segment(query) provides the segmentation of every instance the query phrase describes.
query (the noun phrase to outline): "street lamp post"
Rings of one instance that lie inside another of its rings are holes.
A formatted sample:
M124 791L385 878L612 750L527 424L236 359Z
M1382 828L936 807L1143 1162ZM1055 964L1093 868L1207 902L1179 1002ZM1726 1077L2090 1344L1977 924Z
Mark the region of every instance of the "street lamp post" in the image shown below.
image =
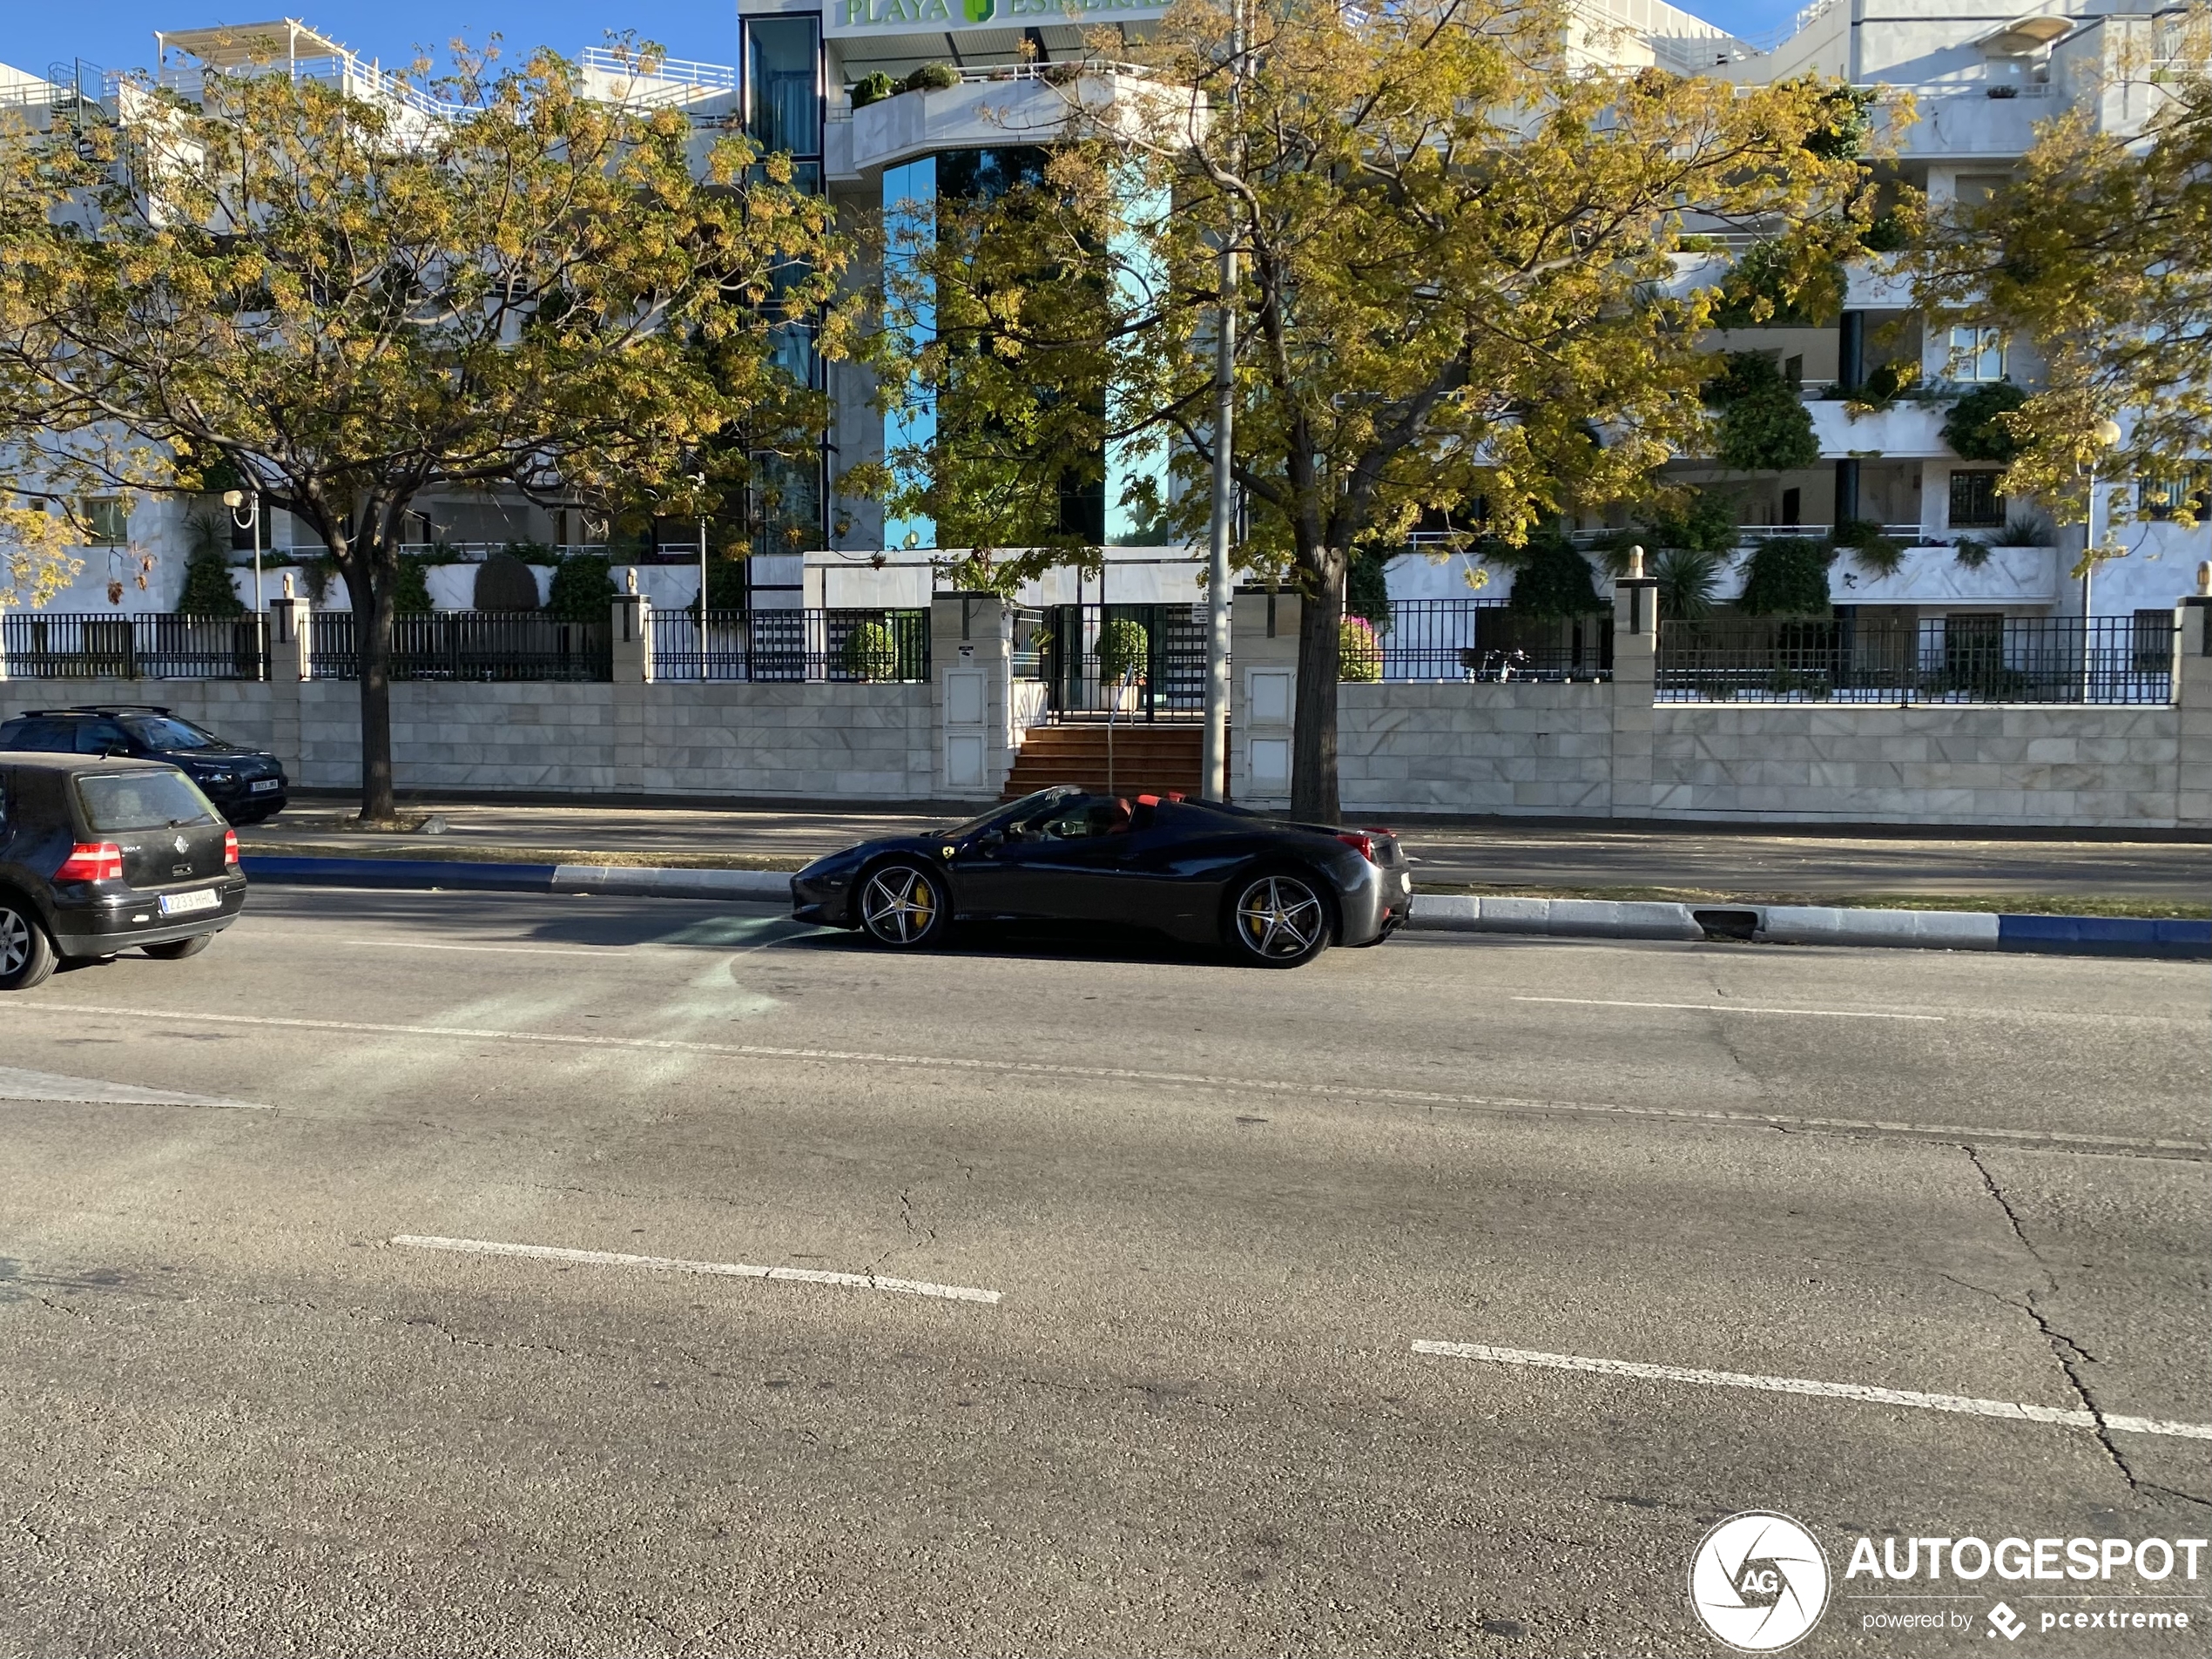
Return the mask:
M698 544L700 586L698 598L698 647L703 663L705 647L708 607L708 569L707 519L703 507L698 517ZM691 481L698 486L703 496L707 482L706 474L701 472L691 475Z
M257 614L263 610L260 519L259 494L233 489L224 493L222 499L237 528L252 529L253 538L254 608ZM246 515L241 517L238 510L242 504L247 509Z
M1217 803L1227 798L1231 597L1230 548L1233 508L1232 473L1236 322L1233 300L1238 275L1233 228L1225 230L1220 257L1208 581L1208 655L1204 726L1202 743L1201 797ZM1231 31L1231 96L1233 106L1241 65L1235 60L1242 47L1241 15L1237 15Z
M2099 479L2097 461L2093 460L2088 476L2087 543L2080 581L2083 655L2080 687L2084 704L2091 700L2094 680L2094 637L2092 617L2094 567L2101 538L2098 533ZM2122 431L2115 421L2108 418L2100 422L2091 434L2098 457L2121 442Z

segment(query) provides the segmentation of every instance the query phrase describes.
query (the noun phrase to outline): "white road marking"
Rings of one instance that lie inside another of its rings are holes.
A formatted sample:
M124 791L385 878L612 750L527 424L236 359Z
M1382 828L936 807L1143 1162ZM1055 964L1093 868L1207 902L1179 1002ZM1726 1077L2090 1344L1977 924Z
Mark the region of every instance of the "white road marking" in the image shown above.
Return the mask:
M573 948L523 946L440 943L426 941L357 939L343 939L335 942L350 946L499 954L515 954L593 957L605 960L637 947L613 946L597 948Z
M1509 1000L1521 1002L1573 1005L1595 1007L1723 1012L1741 1014L1818 1017L1882 1019L1927 1022L1944 1022L1947 1016L1900 1012L1779 1008L1733 1004L1622 1001L1557 996L1514 995Z
M2087 1428L2098 1427L2100 1416L2088 1411L1868 1386L1707 1370L1440 1341L1413 1341L1412 1347L1416 1353L1527 1366L1909 1406L1941 1412ZM2212 1426L2104 1413L2101 1422L2110 1430L2212 1440Z
M697 1261L542 1245L402 1234L388 1241L394 1246L470 1254L551 1260L577 1264L823 1285L989 1305L1001 1301L1001 1291L878 1276L786 1267Z
M2131 1150L2147 1147L2198 1158L2212 1155L2202 1143L2155 1137L2105 1136L2071 1131L1932 1124L1757 1112L1489 1096L1377 1086L1190 1074L1069 1063L732 1043L605 1035L359 1022L34 1001L0 1001L0 1014L113 1015L141 1027L150 1020L303 1030L735 1056L1196 1087L1232 1093L1292 1095L1355 1102L1379 1101L1473 1110L1524 1111L1858 1133L1895 1133L1972 1143L2010 1143Z
M6 1101L213 1108L253 1110L272 1110L271 1107L259 1103L10 1068L0 1067L0 1099Z

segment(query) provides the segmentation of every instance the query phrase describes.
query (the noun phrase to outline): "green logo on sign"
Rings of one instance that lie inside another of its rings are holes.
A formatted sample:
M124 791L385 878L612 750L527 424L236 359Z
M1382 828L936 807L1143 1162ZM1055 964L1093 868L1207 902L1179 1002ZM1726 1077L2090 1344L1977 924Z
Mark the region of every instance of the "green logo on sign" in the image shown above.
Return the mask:
M963 0L964 14L968 22L980 24L989 20L994 17L995 10L995 0Z

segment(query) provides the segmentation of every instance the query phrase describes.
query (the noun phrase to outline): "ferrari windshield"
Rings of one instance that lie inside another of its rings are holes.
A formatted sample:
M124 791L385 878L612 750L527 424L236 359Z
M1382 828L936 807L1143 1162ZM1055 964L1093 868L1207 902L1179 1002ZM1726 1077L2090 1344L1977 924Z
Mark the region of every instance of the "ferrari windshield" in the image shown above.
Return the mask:
M1014 802L999 804L989 811L943 832L947 839L957 839L974 834L1001 821L1020 822L1038 815L1057 801L1082 792L1073 786L1057 786L1034 792Z

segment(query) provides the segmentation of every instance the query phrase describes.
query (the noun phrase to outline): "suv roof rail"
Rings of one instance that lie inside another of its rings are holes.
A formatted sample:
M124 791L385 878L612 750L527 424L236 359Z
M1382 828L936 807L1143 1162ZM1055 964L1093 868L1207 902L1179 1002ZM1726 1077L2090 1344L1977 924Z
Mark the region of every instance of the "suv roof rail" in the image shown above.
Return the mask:
M74 705L68 708L24 711L26 714L50 718L72 714L105 714L120 711L146 711L166 715L172 711L168 706L141 704L115 704L100 705Z

